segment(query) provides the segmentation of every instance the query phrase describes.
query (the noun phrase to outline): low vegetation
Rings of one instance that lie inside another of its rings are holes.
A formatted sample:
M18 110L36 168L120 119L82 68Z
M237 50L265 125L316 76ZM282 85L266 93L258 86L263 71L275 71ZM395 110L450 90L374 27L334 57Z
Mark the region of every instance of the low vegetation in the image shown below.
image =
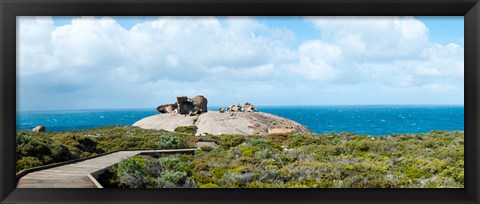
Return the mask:
M433 131L425 134L394 135L378 137L361 136L349 133L271 135L267 137L231 135L218 137L210 136L210 140L216 140L221 146L216 149L200 149L193 155L167 155L157 158L138 156L123 160L117 167L109 170L110 180L100 180L109 187L154 188L177 187L220 188L447 188L464 186L464 133L455 131ZM149 170L154 162L155 171ZM125 164L132 164L129 168L124 168Z
M79 131L52 133L41 133L17 132L17 171L36 166L118 150L137 149L177 148L193 147L198 138L217 142L220 148L203 148L196 151L194 155L163 155L157 158L142 155L125 159L103 174L98 178L104 187L128 188L439 188L464 187L464 133L460 131L434 131L423 134L408 134L373 137L348 133L304 134L293 133L264 136L251 136L231 135L196 137L190 134L148 130L126 126L115 126Z
M86 157L119 150L158 149L189 148L193 148L195 140L194 136L188 136L184 134L153 130L147 130L136 127L126 126L113 126L77 131L55 132L44 132L36 133L21 131L17 131L16 136L16 171L18 172L24 169L59 162Z
M195 134L198 128L195 126L180 126L176 128L175 129L174 131L179 133L192 134L192 135Z

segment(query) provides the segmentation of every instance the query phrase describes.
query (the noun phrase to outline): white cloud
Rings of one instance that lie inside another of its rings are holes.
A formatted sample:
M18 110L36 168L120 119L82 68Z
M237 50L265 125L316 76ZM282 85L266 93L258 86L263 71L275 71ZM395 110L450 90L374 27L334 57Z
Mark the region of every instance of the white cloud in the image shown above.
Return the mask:
M263 65L253 67L241 69L237 69L229 67L221 66L214 67L207 70L208 75L207 79L213 79L217 81L238 80L249 80L247 81L256 80L268 80L275 79L279 77L281 73L279 69L275 68L273 64L267 64Z
M419 87L437 81L456 81L463 86L463 48L456 44L441 45L430 41L427 27L420 21L412 17L306 17L320 33L318 40L303 42L299 49L299 61L289 66L292 74L296 74L310 80L331 81L338 83L364 83L374 80L393 87Z
M167 55L165 61L166 61L165 63L167 66L168 67L174 68L179 66L180 65L179 61L177 57L173 55Z
M309 17L305 19L318 31L318 38L302 41L295 47L294 40L303 40L301 31L268 25L249 17L163 17L135 25L130 29L125 29L111 17L88 17L74 18L70 24L55 27L51 17L18 17L18 75L20 79L20 97L49 101L57 99L58 105L65 104L60 98L72 97L77 99L68 103L81 106L83 101L89 104L108 104L108 100L114 100L121 106L134 106L138 104L154 105L176 95L195 95L199 93L207 94L215 99L225 101L240 97L254 96L260 101L267 101L268 97L280 96L294 99L296 95L312 92L307 83L329 94L334 94L324 89L336 90L340 87L368 84L373 81L374 86L441 92L463 91L463 45L434 43L430 41L428 28L421 22L411 17ZM38 95L45 92L45 98ZM57 95L47 97L51 93Z
M417 20L411 17L309 17L308 19L322 34L322 39L340 45L342 50L346 56L361 58L368 57L372 59L382 59L395 57L396 59L403 58L410 58L420 51L428 41L428 30L424 24Z
M286 46L274 40L261 36L249 34L258 28L264 30L269 28L250 19L232 20L227 19L227 24L223 25L214 17L191 18L185 17L179 18L163 17L156 20L135 25L131 30L126 30L117 23L114 19L106 17L100 19L92 17L73 18L71 24L58 27L50 26L51 35L45 35L42 39L43 44L50 45L51 49L43 49L38 52L47 53L55 65L52 70L59 71L70 69L81 71L114 69L116 66L133 67L138 70L141 78L147 81L165 77L175 80L201 80L207 70L219 66L223 66L235 69L247 69L287 59L294 54ZM22 68L29 73L35 73L34 66L27 64L22 64ZM41 67L36 71L45 71L46 62L38 62L35 67ZM32 62L32 59L26 59L27 54L21 54L20 58L25 61ZM21 49L32 44L20 44ZM42 27L45 22L41 21L38 27ZM21 27L30 27L30 24ZM41 60L47 57L40 57ZM276 30L271 32L280 32Z
M302 76L307 79L325 81L329 81L335 79L338 73L337 70L336 70L322 59L314 59L306 57L302 57L300 62L294 65L289 67L289 71L295 74L301 75Z

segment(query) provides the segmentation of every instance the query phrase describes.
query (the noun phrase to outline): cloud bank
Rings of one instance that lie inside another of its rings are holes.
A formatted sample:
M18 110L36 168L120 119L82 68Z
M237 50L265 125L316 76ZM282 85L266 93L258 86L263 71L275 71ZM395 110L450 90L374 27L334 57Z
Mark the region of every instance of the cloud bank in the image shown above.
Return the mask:
M412 17L312 17L304 18L319 34L313 39L304 39L301 32L260 22L256 18L242 17L229 18L201 17L162 17L134 25L131 29L125 29L121 23L110 17L89 17L73 18L70 24L55 26L52 17L18 17L17 40L17 96L21 110L151 107L171 101L176 95L206 95L213 105L227 105L248 100L259 105L385 104L436 104L463 103L463 47L457 44L439 44L430 40L428 26ZM290 41L300 41L299 46L292 46Z

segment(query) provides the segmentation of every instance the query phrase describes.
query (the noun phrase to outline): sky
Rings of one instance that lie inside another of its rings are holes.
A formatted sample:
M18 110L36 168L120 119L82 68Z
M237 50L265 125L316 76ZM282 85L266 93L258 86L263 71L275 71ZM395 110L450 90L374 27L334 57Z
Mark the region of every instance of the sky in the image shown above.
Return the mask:
M463 16L453 17L390 17L17 17L17 111L96 109L117 108L154 108L162 104L174 102L176 96L183 95L191 97L204 94L210 106L226 106L238 103L250 102L258 106L275 105L418 105L428 104L443 105L464 105L464 29Z

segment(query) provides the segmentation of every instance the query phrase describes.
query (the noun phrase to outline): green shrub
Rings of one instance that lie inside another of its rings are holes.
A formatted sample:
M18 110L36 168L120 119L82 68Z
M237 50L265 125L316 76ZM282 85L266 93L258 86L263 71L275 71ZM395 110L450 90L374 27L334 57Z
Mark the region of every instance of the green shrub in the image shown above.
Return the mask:
M33 157L24 157L19 160L16 161L16 166L17 172L21 170L31 168L42 165L42 163L39 158Z
M168 157L164 158L159 159L165 168L176 171L183 171L184 169L184 163L177 157Z
M241 144L246 140L246 136L238 135L222 135L222 137L220 137L219 145L221 148L228 149L232 147L235 147Z
M185 182L187 177L187 173L182 171L173 171L175 172L168 173L165 175L164 176L165 180L171 181L172 182L178 185L183 185Z
M357 135L350 133L301 134L295 133L280 135L258 136L227 135L215 136L209 135L204 138L216 142L221 146L214 149L203 147L192 155L162 155L157 159L146 156L135 156L121 162L101 176L102 185L109 187L154 188L205 187L240 188L288 188L292 187L325 188L339 187L344 188L433 188L464 187L464 133L460 131L434 131L424 134L408 134L373 137ZM191 147L198 137L165 131L149 130L128 126L114 126L79 131L51 132L40 134L18 131L16 135L16 146L17 172L23 169L116 150L168 148L182 148Z
M209 146L203 146L199 148L203 151L209 152L213 150L213 147Z
M180 133L191 134L195 134L198 128L195 126L180 126L174 129L176 130L173 131Z
M215 184L209 183L201 185L200 184L199 188L219 188L219 186Z
M133 158L130 158L126 159L122 159L122 161L118 163L118 167L117 169L119 182L124 184L133 188L142 188L146 186L147 182L147 180L142 171L142 167L139 162L138 162Z
M160 136L158 141L156 143L157 148L162 149L174 149L185 148L189 146L181 139L177 137L173 136Z
M91 156L91 153L89 152L83 152L80 154L80 158L83 158Z

